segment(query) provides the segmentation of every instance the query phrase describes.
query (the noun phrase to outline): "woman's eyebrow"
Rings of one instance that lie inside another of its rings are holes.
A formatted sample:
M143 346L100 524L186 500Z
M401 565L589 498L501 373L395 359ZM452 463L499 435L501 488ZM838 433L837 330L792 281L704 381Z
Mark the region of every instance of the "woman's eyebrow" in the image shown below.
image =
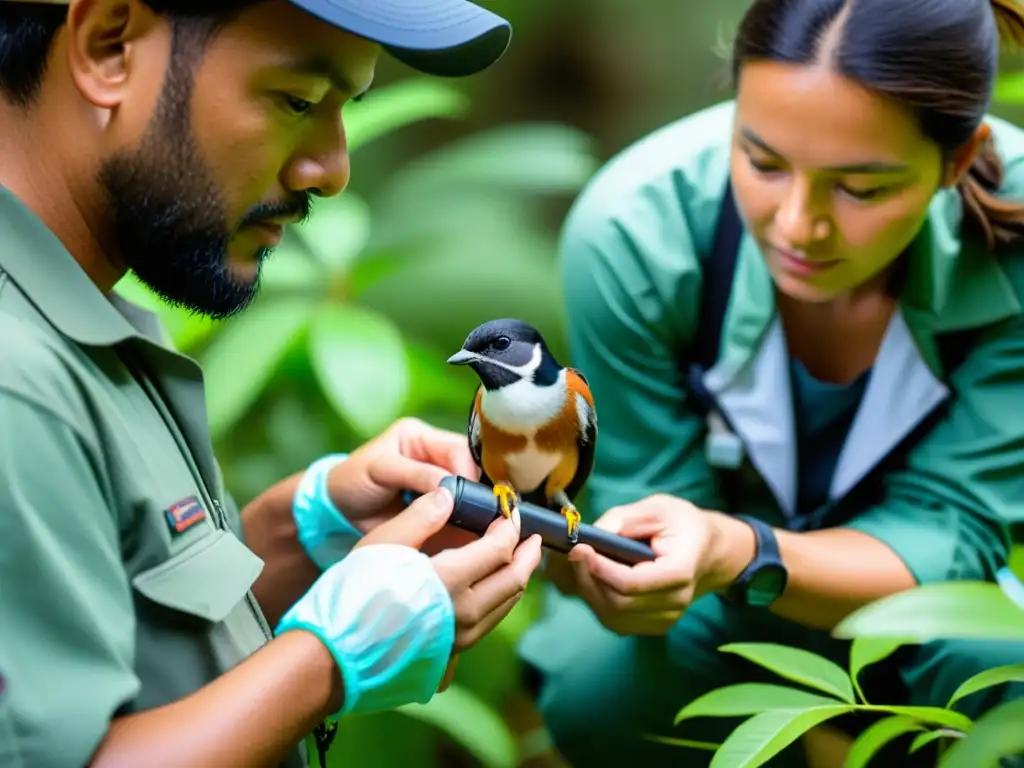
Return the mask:
M883 161L866 161L836 166L829 166L822 169L830 172L852 174L889 174L909 171L912 167L906 164ZM740 133L743 139L757 147L764 152L782 160L783 155L772 147L753 131L746 127L742 127Z

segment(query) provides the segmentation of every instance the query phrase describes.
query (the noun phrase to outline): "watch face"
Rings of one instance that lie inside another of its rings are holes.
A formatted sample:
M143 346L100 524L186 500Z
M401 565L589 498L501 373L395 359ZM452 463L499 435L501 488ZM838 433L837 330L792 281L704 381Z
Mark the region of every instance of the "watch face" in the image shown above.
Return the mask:
M749 606L768 606L780 596L785 588L787 580L787 573L785 569L776 565L765 565L751 575L746 588L746 601Z

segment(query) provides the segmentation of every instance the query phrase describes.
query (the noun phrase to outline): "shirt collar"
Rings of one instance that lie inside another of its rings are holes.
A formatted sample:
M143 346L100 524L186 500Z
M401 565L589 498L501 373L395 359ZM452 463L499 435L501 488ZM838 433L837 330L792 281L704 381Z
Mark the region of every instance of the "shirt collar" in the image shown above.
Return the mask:
M18 198L10 190L0 187L0 267L24 293L37 309L66 337L84 346L110 346L131 338L149 337L156 322L152 314L136 307L126 307L125 302L114 294L109 297L103 294L50 229Z

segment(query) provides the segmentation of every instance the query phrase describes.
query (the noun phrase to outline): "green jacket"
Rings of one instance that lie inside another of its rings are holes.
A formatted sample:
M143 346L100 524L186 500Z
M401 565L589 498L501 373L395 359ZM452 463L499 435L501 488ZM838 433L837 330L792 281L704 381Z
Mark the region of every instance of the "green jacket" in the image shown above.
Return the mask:
M208 432L202 374L195 362L169 349L156 317L115 296L104 297L54 235L10 192L0 187L0 683L0 766L66 768L86 765L116 715L144 711L186 697L265 644L272 634L250 590L264 563L243 544L238 508L224 487ZM299 744L286 765L301 766L306 760Z
M596 402L600 431L586 514L592 520L606 509L662 491L710 508L724 507L718 481L740 484L740 509L784 527L793 516L798 488L794 411L784 337L774 305L772 282L755 242L743 233L718 362L703 378L742 440L746 459L737 476L726 476L709 464L705 448L707 425L692 409L683 371L702 296L701 258L710 248L728 171L733 102L722 103L670 124L621 152L590 183L569 215L562 244L565 298L573 363L588 376ZM1024 522L1024 319L1021 312L1024 260L1017 252L997 260L979 245L960 238L961 206L955 189L937 193L909 257L909 276L832 478L829 502L814 515L814 527L845 525L869 533L896 550L919 581L988 578L1007 560L1012 525ZM993 117L990 122L1007 168L1004 194L1024 198L1024 131ZM951 377L942 369L938 339L943 333L980 328L976 343ZM902 460L887 464L891 451L917 429L924 432Z

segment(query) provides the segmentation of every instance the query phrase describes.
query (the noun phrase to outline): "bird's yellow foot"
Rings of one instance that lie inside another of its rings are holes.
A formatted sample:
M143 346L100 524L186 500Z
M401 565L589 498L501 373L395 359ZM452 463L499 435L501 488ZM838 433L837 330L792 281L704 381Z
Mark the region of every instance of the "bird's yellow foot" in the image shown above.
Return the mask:
M512 518L513 510L517 505L518 497L517 493L510 485L503 483L496 483L493 487L493 494L499 498L499 507L503 515L507 518Z
M579 532L579 527L581 519L580 513L572 506L563 506L560 513L567 519L567 527L568 541L573 545L578 544Z

